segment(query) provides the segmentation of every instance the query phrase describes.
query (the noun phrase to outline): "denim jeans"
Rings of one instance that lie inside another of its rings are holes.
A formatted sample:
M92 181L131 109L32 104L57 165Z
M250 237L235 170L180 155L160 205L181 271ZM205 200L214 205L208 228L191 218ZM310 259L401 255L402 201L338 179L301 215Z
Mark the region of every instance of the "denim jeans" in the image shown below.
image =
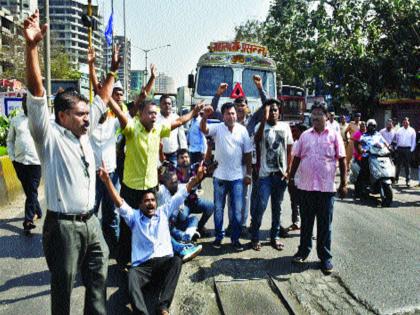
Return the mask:
M198 220L199 219L194 216L192 216L178 215L176 219L175 220L175 224L170 226L170 233L171 235L176 241L181 242L186 242L191 241L186 233L187 228L197 228L198 224Z
M273 175L265 177L260 177L257 182L258 192L256 210L252 218L251 225L251 236L253 241L259 241L259 231L261 226L263 215L267 207L269 197L271 196L272 219L270 236L272 240L280 238L280 227L281 205L285 191L287 187L287 181L278 175Z
M186 201L186 205L183 210L183 212L179 215L182 216L187 216L191 213L198 214L202 213L202 215L198 223L198 229L202 229L204 227L208 220L214 212L215 207L213 203L205 199L199 198L198 199L192 202Z
M115 206L104 184L97 174L96 179L96 191L94 211L96 215L98 214L100 205L102 204L101 208L102 214L102 229L104 233L104 237L109 247L113 249L117 246L120 232L120 219L119 215L115 211ZM108 174L115 188L119 191L119 178L117 172L112 172Z
M300 194L301 225L300 244L298 251L299 255L304 257L308 256L312 248L312 234L315 218L316 216L317 228L317 250L318 258L322 261L326 261L332 259L331 248L331 243L332 221L333 217L334 193L313 191L307 191L299 190Z
M226 197L229 196L232 209L232 220L230 223L232 230L231 238L232 242L238 241L241 233L241 229L242 215L241 211L243 206L243 179L234 180L232 181L223 180L213 177L215 210L214 217L216 240L222 240L225 234L223 226L224 213L224 209L226 201Z
M246 226L247 223L250 206L251 188L252 185L245 185L244 183L243 191L244 189L243 196L243 204L241 212L242 219L241 220L241 225L242 227ZM230 199L228 199L228 213L229 221L232 222L232 213L233 213L231 205Z

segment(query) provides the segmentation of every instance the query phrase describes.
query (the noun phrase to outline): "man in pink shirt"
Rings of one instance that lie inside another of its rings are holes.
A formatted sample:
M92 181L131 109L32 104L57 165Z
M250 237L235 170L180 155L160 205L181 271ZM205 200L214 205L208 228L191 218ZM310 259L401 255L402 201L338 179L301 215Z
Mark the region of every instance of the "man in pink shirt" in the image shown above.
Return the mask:
M335 186L336 161L339 160L340 176L341 181L338 190L339 195L342 199L347 194L345 148L340 134L330 128L326 128L327 112L325 105L316 102L311 109L311 118L314 126L303 133L293 151L294 158L289 176L289 185L297 186L300 194L301 226L300 245L297 252L293 258L293 262L300 263L307 258L312 248L312 233L315 217L317 221L317 253L321 263L321 270L328 275L333 271L331 248L331 235ZM298 181L294 182L295 174Z

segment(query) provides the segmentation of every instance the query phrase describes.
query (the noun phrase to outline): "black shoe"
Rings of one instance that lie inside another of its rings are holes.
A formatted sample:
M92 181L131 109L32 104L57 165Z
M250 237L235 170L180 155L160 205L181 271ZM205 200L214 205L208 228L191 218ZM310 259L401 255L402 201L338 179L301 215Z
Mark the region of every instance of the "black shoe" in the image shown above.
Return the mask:
M222 241L217 239L212 243L213 248L220 249L221 247L221 245Z
M297 253L293 256L292 261L292 262L297 264L302 263L306 260L308 256L304 256L299 253Z
M331 260L327 260L325 261L321 261L321 270L324 274L329 275L333 272L333 265Z
M280 227L280 237L285 238L289 236L288 230L282 227Z
M238 241L236 241L232 243L232 245L235 251L243 251L244 249L243 245Z

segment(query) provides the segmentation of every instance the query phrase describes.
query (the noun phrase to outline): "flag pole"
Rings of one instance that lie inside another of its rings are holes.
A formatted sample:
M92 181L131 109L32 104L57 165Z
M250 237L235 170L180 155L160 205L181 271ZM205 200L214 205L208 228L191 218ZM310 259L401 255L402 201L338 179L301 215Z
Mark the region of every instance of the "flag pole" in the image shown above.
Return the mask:
M93 99L93 85L90 75L89 78L89 100L92 105ZM92 47L92 24L88 29L88 46L90 50ZM91 19L92 15L92 1L90 0L88 0L88 15Z

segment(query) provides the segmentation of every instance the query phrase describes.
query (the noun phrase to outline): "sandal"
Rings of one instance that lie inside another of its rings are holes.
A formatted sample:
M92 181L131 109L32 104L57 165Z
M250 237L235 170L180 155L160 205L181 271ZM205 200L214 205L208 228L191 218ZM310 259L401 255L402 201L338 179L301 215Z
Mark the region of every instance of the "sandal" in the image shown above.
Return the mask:
M294 223L286 229L289 231L293 231L300 230L300 227L295 223Z
M251 242L252 246L252 249L256 251L260 251L262 246L260 241L253 241Z
M271 241L271 245L274 249L279 250L279 251L284 249L284 245L279 239L275 239Z

